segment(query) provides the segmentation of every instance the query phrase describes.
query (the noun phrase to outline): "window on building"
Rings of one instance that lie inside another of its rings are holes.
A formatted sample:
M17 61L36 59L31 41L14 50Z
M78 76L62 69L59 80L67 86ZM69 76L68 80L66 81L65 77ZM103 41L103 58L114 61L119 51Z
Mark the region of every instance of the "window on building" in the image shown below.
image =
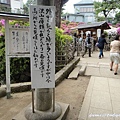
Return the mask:
M84 8L84 12L87 12L87 8Z
M89 22L93 21L93 16L91 15L89 16L87 16L87 22Z
M6 3L7 5L7 0L1 0L1 3Z
M89 12L92 12L92 8L89 8Z
M90 8L88 6L87 11L88 12L90 12Z
M84 7L82 8L81 6L80 11L81 12L94 12L94 8L90 7Z
M91 8L87 7L82 7L78 10L80 10L80 12L93 12L94 10L94 8L90 7Z
M83 8L80 8L80 12L83 12Z

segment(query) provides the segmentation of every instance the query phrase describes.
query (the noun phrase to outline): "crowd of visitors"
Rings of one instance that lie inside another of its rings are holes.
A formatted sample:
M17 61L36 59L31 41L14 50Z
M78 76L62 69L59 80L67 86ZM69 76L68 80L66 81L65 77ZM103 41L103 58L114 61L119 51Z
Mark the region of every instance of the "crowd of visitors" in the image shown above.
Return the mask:
M105 45L106 43L106 45L108 44L105 38L106 37L104 33L101 34L101 37L98 38L98 40L93 39L93 38L89 32L86 36L87 37L83 39L80 33L79 35L75 34L74 35L74 39L75 49L77 50L76 48L80 45L84 45L82 47L84 46L84 51L82 51L82 55L83 59L88 50L88 56L91 57L91 54L92 42L93 44L94 51L96 46L99 50L99 55L98 57L99 59L104 58L104 53L103 53ZM115 39L110 43L110 71L113 71L113 64L114 66L114 75L117 75L118 67L118 66L120 62L120 35L116 35ZM79 43L79 44L77 47L77 43ZM82 44L83 43L85 44Z

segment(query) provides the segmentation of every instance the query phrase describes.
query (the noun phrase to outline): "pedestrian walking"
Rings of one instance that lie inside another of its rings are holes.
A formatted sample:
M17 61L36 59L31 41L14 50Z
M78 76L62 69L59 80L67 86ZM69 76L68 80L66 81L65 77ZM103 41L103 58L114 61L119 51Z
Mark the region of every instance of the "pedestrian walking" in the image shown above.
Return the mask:
M88 50L89 53L89 57L91 57L91 53L92 41L90 40L92 40L90 36L90 34L88 34L86 38L84 43L85 49L83 54L82 57L84 57L84 56L87 52L87 48L89 51Z
M93 51L97 50L96 49L96 45L97 41L95 37L93 39Z
M110 65L110 71L114 70L113 69L113 64L115 64L114 71L114 75L117 75L118 65L120 62L120 35L117 35L115 38L115 40L111 42L110 47L111 51L110 49L110 62L111 60Z
M99 59L102 59L100 58L104 57L103 51L105 43L106 44L107 44L104 33L103 33L99 39L98 38L97 47L98 47L100 51L99 55Z
M77 41L78 43L77 33L74 33L74 45L75 49L73 50L77 51Z
M79 49L79 51L82 51L82 45L83 37L82 39L81 34L79 34L78 37Z
M79 34L78 37L79 43L81 43L83 39L81 36L81 34Z

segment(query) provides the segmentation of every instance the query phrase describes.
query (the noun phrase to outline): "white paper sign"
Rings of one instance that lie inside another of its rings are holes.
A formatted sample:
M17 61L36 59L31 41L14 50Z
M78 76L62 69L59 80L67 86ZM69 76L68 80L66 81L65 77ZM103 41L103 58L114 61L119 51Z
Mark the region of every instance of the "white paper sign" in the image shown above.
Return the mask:
M97 29L97 37L99 38L101 35L101 29Z
M30 45L29 40L30 42L29 37L29 31L28 27L18 26L10 26L9 30L10 32L10 45L9 49L11 50L9 50L11 55L12 54L26 53L30 52Z
M30 29L31 47L31 76L32 88L54 88L55 86L55 7L53 6L30 6Z

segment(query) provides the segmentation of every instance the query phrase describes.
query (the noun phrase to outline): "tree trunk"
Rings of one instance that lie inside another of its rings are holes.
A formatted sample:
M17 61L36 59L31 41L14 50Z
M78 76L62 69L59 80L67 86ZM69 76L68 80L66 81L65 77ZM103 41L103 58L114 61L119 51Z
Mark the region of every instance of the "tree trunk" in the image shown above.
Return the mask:
M55 0L56 12L56 25L59 29L60 28L61 20L61 13L62 5L62 1L60 0Z
M54 3L56 7L56 25L59 29L60 28L61 22L61 13L63 5L69 0L55 0L55 3Z

